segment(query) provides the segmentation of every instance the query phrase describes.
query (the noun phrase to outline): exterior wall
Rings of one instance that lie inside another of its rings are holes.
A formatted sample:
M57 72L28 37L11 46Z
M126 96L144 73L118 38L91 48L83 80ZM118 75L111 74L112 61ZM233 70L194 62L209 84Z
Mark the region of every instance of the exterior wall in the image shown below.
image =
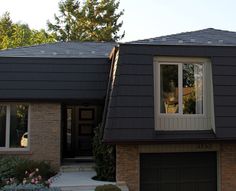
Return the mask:
M126 182L130 190L131 191L138 191L139 185L138 186L139 178L139 157L138 146L120 145L119 144L116 148L116 179L118 183L121 182Z
M236 189L236 145L234 144L222 144L221 147L220 158L220 162L221 180L221 191L235 191Z
M182 152L199 152L216 151L218 154L218 191L234 191L236 187L236 144L216 144L210 143L208 144L173 144L151 145L117 145L116 150L117 148L117 162L116 167L117 173L116 177L118 182L126 182L130 190L131 191L139 191L139 157L140 153L147 153Z
M61 105L52 103L30 103L29 134L30 138L29 145L29 151L0 151L0 155L14 155L31 159L36 160L40 160L49 161L55 169L59 169L60 163L60 157L61 153L60 148L60 143L61 121Z

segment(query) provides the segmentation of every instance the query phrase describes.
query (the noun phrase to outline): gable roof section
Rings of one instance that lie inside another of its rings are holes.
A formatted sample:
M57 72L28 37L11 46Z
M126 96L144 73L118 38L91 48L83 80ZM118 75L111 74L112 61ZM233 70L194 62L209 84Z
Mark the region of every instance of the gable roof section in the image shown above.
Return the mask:
M112 50L112 48L117 44L113 42L57 42L55 43L43 44L39 45L9 49L4 50L0 51L0 57L30 57L51 58L108 58L110 53Z
M158 45L181 45L210 46L236 46L236 32L233 32L224 30L220 30L211 28L189 32L180 33L176 34L147 39L128 42L128 44L139 44Z

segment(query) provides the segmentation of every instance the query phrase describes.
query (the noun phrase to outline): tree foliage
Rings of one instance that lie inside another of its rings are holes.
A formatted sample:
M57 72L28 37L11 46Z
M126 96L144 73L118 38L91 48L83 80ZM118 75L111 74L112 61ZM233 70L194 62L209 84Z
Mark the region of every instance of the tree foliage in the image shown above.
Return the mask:
M57 36L57 40L66 41L74 40L83 41L116 41L124 37L124 32L120 35L118 34L123 23L118 20L123 15L124 11L118 11L119 5L119 1L115 0L87 0L83 2L76 0L64 0L59 3L59 17L55 13L54 18L55 19L54 23L48 21L48 25L49 31L51 31Z
M27 24L15 23L11 20L10 16L11 15L7 12L0 17L0 49L14 48L17 47L23 46L27 46L45 43L55 42L55 38L53 35L49 34L44 30L36 30L30 29L28 25Z

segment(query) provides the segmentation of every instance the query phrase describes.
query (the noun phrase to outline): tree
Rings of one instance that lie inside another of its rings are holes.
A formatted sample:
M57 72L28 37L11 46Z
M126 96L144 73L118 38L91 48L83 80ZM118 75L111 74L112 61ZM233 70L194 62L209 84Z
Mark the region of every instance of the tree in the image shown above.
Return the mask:
M124 22L119 22L120 17L123 15L124 11L118 11L119 5L119 1L113 0L86 0L83 4L77 0L64 0L59 3L59 8L60 16L54 15L55 25L49 21L47 23L49 31L51 31L57 36L57 40L64 41L78 40L79 41L116 41L124 37L124 32L120 35L118 34Z
M45 30L36 30L30 29L28 25L27 24L13 23L8 12L5 12L0 19L0 49L14 48L17 47L23 46L27 46L45 43L55 42L55 38L52 34L48 34Z

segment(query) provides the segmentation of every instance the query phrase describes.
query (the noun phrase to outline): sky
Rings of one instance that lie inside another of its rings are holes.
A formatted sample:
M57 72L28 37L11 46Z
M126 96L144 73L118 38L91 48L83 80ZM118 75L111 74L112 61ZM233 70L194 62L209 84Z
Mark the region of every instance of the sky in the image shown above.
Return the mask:
M198 30L206 28L213 28L225 30L236 31L236 9L235 11L236 4L236 0L120 0L120 10L124 10L124 15L122 16L123 24L121 31L125 31L125 36L122 42L155 37L182 32ZM58 4L60 0L0 0L0 15L7 11L9 11L14 22L28 23L31 28L37 29L46 28L46 24L47 20L53 21L53 15L58 12Z

